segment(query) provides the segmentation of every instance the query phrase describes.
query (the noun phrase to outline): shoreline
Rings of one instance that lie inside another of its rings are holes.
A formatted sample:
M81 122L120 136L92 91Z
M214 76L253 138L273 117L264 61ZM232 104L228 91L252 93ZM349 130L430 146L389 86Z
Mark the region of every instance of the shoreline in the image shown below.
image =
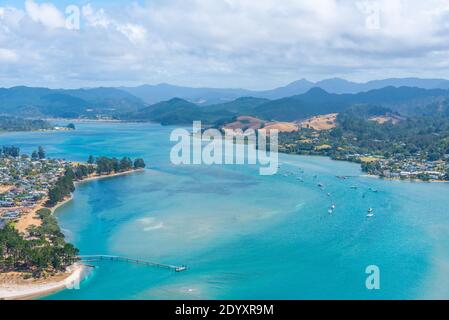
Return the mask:
M141 169L135 169L127 171L121 172L105 175L93 175L79 181L76 181L73 183L78 184L79 184L91 181L103 179L116 177L118 176L127 175L133 173L139 172L143 172L146 170L143 168Z
M42 118L42 120L50 122L51 121L55 121L72 122L76 123L93 122L102 122L109 123L107 122L115 123L124 122L123 120L115 119L90 119L84 118L86 119L80 118Z
M29 300L47 296L53 293L69 288L83 280L89 272L91 267L89 267L78 262L67 268L67 273L68 273L64 279L54 279L61 277L61 274L47 279L35 279L31 280L26 284L27 280L22 279L21 284L14 283L14 278L12 275L9 280L7 273L0 283L0 300ZM30 211L23 219L37 219L37 211L44 208L50 210L53 216L58 209L74 199L73 193L72 193L62 201L51 207L44 207L45 200ZM138 172L143 172L146 170L142 168L106 175L94 175L79 181L74 181L75 185L96 180L116 177ZM31 223L27 225L20 228L25 229L29 226L35 224Z
M393 181L409 182L422 183L449 183L449 180L430 180L412 179L390 178L382 177L378 175L370 174L366 172L362 171L362 173L359 177L369 178L382 179L380 180ZM277 152L280 154L291 155L295 156L316 157L320 157L327 158L333 161L338 161L350 163L355 164L359 164L360 168L362 163L355 161L340 159L334 159L330 156L326 155L312 154L302 154L283 152Z
M93 268L80 263L76 263L67 268L66 276L62 279L56 279L61 276L61 274L44 280L42 283L37 282L40 280L32 280L27 284L27 280L23 280L23 282L19 284L11 283L4 283L0 284L0 300L30 300L50 295L67 288L76 288L79 284L90 272Z
M449 183L449 180L428 180L428 181L420 179L408 179L394 178L390 178L382 177L378 175L368 174L364 174L360 177L379 179L381 180L392 181L409 182L414 183L412 182L419 183Z

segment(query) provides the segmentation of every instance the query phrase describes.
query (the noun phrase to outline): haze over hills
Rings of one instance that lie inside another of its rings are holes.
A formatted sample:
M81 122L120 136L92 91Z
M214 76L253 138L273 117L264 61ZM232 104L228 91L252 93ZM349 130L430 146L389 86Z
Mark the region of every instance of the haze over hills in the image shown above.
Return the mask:
M407 115L416 114L419 108L425 109L426 106L447 99L449 91L440 89L434 89L430 90L407 87L385 87L385 88L362 92L355 94L340 94L330 93L320 88L314 88L303 94L271 101L263 104L254 109L254 114L261 118L266 119L282 121L292 121L322 114L335 113L339 113L352 106L357 105L377 105L387 107L394 111Z
M153 121L165 124L186 124L198 119L210 124L231 120L236 116L247 115L261 118L265 120L292 121L322 114L338 113L353 105L375 105L387 107L405 116L420 114L449 114L449 80L407 78L409 79L390 79L358 84L340 79L331 79L318 82L324 89L306 80L299 80L287 86L268 91L257 92L240 89L201 89L174 87L169 85L137 87L133 89L101 88L66 90L62 89L32 88L23 86L0 90L0 115L34 118L49 118L53 117L72 118L86 118L113 117L118 119L138 121ZM146 99L158 100L175 94L175 97L153 103L145 102L141 94L147 94ZM200 96L222 102L210 105L201 100ZM405 86L400 87L392 86L382 87L388 83L416 85L415 87ZM335 93L331 91L358 91L370 88L376 89L354 93ZM193 103L188 97L198 99L199 103ZM154 91L154 96L147 91L148 87ZM302 92L298 94L291 93Z
M22 86L6 89L0 87L0 114L27 117L52 117L75 118L82 116L88 117L98 114L109 115L121 112L131 112L142 108L147 105L138 98L126 92L117 89L111 88L76 89L72 90L40 88L34 88Z
M295 95L303 94L315 87L321 88L330 93L358 93L386 87L390 86L397 87L405 86L426 89L449 89L449 80L441 79L400 78L394 78L370 81L365 83L357 83L338 78L333 78L316 82L312 82L305 79L295 81L285 86L269 90L259 91L240 89L198 88L175 86L168 84L150 85L146 85L135 87L121 87L120 89L125 91L140 98L147 103L152 104L162 101L169 100L176 97L201 105L207 105L225 103L241 97L251 97L271 99L279 99Z
M319 88L313 88L303 94L275 100L270 100L259 98L240 98L228 103L214 105L205 107L201 107L186 100L177 98L151 106L133 113L117 116L122 119L140 121L154 121L166 124L187 124L195 120L201 120L205 123L210 124L217 122L228 122L241 115L251 116L266 120L281 121L295 121L318 115L342 112L353 106L380 106L404 115L419 115L428 113L430 109L436 114L446 114L449 110L449 90L437 89L430 90L407 87L387 87L355 94L341 94L329 93Z

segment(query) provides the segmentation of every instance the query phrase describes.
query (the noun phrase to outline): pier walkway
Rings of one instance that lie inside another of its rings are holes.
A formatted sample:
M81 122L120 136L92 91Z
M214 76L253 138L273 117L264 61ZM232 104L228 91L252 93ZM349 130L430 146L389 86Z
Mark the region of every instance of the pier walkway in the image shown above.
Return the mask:
M181 266L171 265L158 263L137 259L128 258L124 257L108 255L82 255L77 257L84 262L110 261L116 261L129 263L136 264L164 269L172 270L176 272L180 272L188 270L186 265Z

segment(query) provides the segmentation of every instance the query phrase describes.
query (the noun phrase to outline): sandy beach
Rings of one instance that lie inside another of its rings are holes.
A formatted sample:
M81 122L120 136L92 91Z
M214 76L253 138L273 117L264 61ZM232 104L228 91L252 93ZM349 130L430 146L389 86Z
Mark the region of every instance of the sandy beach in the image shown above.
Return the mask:
M15 227L19 232L26 233L27 228L32 225L36 226L40 226L42 222L36 213L41 209L46 209L50 210L53 214L55 210L62 206L73 199L72 194L68 197L56 205L52 207L46 207L45 204L48 198L44 198L39 204L22 215L16 223Z
M48 209L54 214L55 210L64 205L73 199L73 195L71 195L65 199L52 207L46 207L45 205L47 198L42 199L36 206L30 209L26 209L24 213L18 220L15 225L15 227L19 232L26 233L27 228L32 225L37 226L41 226L41 221L36 212L41 209ZM136 170L132 170L124 172L116 173L108 175L92 175L80 181L74 182L77 184L91 181L101 179L110 178L133 173L137 172L141 172L145 169L140 169Z
M48 295L63 289L70 287L78 283L84 278L91 268L78 263L68 268L66 273L57 275L43 279L31 279L27 280L23 278L23 274L11 272L9 273L0 273L0 300L15 300L32 299ZM36 226L40 226L42 222L38 216L37 211L44 208L49 209L53 213L59 208L73 199L72 195L50 208L45 206L47 198L42 199L35 207L27 210L14 225L19 232L26 233L27 228L32 225ZM81 181L74 182L77 184L100 179L109 178L125 175L137 172L143 172L145 169L139 169L107 175L92 175Z
M76 181L75 183L77 184L86 182L90 181L95 180L110 178L119 176L126 175L133 173L142 172L146 170L144 169L134 169L136 170L131 170L122 172L105 175L92 175L80 181Z
M57 275L46 279L33 279L25 280L18 274L6 274L0 275L0 300L28 300L38 298L68 288L76 289L81 281L86 277L91 270L91 267L90 267L77 263L68 268L66 273Z

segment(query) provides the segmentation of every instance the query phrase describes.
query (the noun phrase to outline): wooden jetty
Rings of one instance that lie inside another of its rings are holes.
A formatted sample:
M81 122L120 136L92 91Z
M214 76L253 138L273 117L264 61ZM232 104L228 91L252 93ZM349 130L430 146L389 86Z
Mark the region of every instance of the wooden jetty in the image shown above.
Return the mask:
M177 272L187 271L188 267L184 265L180 266L165 264L157 263L143 260L117 256L109 255L82 255L77 257L82 261L86 262L107 261L116 261L129 263L142 265L152 267L171 270Z

